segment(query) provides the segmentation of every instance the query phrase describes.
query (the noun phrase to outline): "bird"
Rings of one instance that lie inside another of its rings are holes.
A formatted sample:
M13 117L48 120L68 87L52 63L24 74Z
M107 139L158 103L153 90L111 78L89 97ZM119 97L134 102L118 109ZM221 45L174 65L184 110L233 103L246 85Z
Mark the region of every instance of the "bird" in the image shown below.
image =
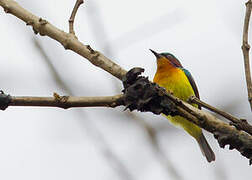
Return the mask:
M170 93L183 101L187 101L189 97L194 96L200 99L198 89L194 80L190 72L182 66L181 62L173 55L170 53L164 52L166 53L158 53L151 49L149 50L155 55L157 64L157 70L154 77L153 82L166 89L166 91ZM181 127L190 135L196 140L200 148L202 153L206 158L208 162L215 161L215 155L213 151L207 141L203 133L201 128L184 118L178 115L174 116L168 116L164 115L170 122L176 126ZM196 104L191 104L195 107L201 109L201 107Z

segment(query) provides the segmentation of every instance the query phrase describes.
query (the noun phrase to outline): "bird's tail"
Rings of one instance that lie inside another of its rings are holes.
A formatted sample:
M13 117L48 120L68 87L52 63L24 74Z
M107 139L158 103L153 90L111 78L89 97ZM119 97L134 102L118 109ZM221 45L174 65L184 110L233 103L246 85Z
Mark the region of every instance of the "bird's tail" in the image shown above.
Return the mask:
M215 159L215 155L207 141L202 132L201 135L197 138L196 139L204 156L205 156L208 162L214 161Z

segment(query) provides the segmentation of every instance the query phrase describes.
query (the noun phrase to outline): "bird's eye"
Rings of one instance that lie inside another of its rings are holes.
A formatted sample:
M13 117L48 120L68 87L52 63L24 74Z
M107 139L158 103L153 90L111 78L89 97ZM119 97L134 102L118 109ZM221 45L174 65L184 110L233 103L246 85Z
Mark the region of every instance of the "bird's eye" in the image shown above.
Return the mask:
M165 58L172 59L173 57L173 56L168 54L169 55L164 55L167 57Z

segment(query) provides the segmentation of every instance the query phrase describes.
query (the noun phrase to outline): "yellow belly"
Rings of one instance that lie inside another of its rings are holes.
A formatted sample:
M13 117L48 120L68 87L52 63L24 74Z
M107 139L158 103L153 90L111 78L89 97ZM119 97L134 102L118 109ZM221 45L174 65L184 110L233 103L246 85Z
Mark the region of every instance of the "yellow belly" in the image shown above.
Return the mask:
M154 78L154 82L165 88L168 92L172 93L175 96L185 101L187 101L190 96L195 95L192 87L188 79L184 73L181 69L177 69L177 70L172 72L156 73L155 77ZM173 124L177 126L181 127L191 135L197 139L202 132L200 128L186 119L180 116L173 116L175 117L170 116L166 116L170 121ZM194 104L193 104L196 108L198 106Z

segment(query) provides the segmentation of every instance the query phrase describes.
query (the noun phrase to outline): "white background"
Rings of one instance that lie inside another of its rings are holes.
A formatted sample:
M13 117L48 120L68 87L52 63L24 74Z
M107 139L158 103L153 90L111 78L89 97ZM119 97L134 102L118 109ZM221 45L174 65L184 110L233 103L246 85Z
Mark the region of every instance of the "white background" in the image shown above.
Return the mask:
M201 154L196 142L184 132L171 126L165 118L148 113L136 113L132 116L121 108L114 109L98 108L73 109L65 110L54 108L9 107L6 111L0 112L0 179L8 180L21 179L30 180L39 179L53 180L58 179L65 180L72 179L105 180L118 179L151 180L178 179L231 180L252 178L251 168L248 164L248 160L240 155L238 151L219 148L218 144L211 134L204 133L216 154L216 161L210 164L206 160ZM100 51L126 69L138 66L145 68L145 75L152 79L156 69L155 58L148 49L150 48L159 52L172 52L192 74L199 88L201 99L240 118L246 118L251 122L251 114L248 102L241 47L242 31L245 12L245 1L224 1L179 0L175 1L167 0L146 1L142 0L129 0L125 1L111 0L86 0L77 13L75 24L75 30L79 40ZM109 74L95 67L86 60L73 52L67 51L58 43L50 38L35 35L30 27L25 26L25 23L9 14L5 14L1 7L0 16L0 89L9 94L17 96L52 96L53 92L83 96L113 95L120 92L122 88L121 83ZM19 4L36 15L43 18L64 31L68 31L68 20L75 2L74 0L49 0L39 1L19 0ZM151 144L146 132L138 119L143 120L155 128L161 153L157 153ZM64 83L69 88L71 93L62 87L50 67L54 67ZM47 56L51 66L35 45L35 41L41 45Z

